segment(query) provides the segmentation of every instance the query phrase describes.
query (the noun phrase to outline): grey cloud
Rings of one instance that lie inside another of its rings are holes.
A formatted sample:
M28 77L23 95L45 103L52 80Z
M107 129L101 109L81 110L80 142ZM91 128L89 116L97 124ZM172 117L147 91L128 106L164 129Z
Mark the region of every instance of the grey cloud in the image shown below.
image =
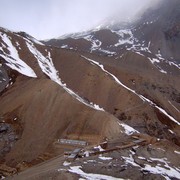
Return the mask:
M1 0L0 15L0 26L12 29L18 31L23 30L30 34L39 39L45 39L50 38L57 37L64 34L86 30L100 24L111 16L111 18L115 17L120 21L129 18L134 18L137 13L146 7L156 3L159 0L30 0Z

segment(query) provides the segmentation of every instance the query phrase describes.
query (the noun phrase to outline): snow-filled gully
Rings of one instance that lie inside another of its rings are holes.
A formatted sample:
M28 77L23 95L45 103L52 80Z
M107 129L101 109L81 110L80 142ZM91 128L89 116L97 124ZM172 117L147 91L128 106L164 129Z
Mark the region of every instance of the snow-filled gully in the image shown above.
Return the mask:
M7 62L6 65L22 74L27 76L30 77L37 77L37 76L33 70L22 60L20 58L17 50L16 47L14 47L9 36L0 32L0 36L3 42L3 43L0 44L3 47L0 47L0 50L4 53L0 53L0 57L2 57ZM3 48L7 48L9 52L10 53L6 53L4 50L3 52Z
M100 111L104 111L104 109L99 107L99 105L97 105L91 102L92 103L89 103L82 98L77 94L67 87L66 88L66 84L63 84L63 83L59 77L58 75L58 71L55 68L53 64L53 63L50 52L48 52L48 57L43 56L41 52L39 52L35 46L34 46L32 42L28 41L27 40L26 44L31 53L32 53L37 60L39 64L40 67L45 74L52 80L61 86L69 94L74 97L79 101L87 106L91 107L92 108Z
M90 103L86 101L70 89L66 87L66 84L63 84L60 79L58 75L58 71L55 68L51 57L51 53L49 51L47 56L46 57L35 47L34 42L35 44L44 45L34 39L30 39L17 35L18 36L24 39L26 43L26 45L29 50L34 56L36 58L39 65L41 69L50 79L58 84L63 87L64 90L69 94L74 97L79 101L87 106L100 111L104 111L104 109L99 107L99 105L97 105L91 102ZM26 76L36 78L37 76L31 67L28 66L24 61L20 59L18 52L16 48L13 44L10 37L7 34L0 32L0 36L2 40L0 44L0 51L2 51L2 53L0 53L0 57L2 57L7 63L5 64L11 68ZM9 53L4 52L4 48L8 48ZM20 43L16 42L17 47L19 48L19 44Z
M41 69L46 75L50 77L50 79L58 83L59 85L60 81L60 80L57 74L57 72L53 64L50 54L50 52L48 53L48 57L43 56L41 52L37 50L33 43L31 42L26 41L26 44L29 50L34 56L36 58Z
M147 102L152 106L153 106L165 115L171 120L177 124L178 125L180 125L180 123L174 118L170 115L163 109L157 105L153 102L142 95L138 94L136 91L131 89L122 83L122 81L121 83L117 77L105 69L104 66L96 61L86 57L82 55L80 56L85 59L91 63L92 63L97 66L104 72L110 76L114 79L116 83L123 87L137 96L142 100L144 101L142 102Z

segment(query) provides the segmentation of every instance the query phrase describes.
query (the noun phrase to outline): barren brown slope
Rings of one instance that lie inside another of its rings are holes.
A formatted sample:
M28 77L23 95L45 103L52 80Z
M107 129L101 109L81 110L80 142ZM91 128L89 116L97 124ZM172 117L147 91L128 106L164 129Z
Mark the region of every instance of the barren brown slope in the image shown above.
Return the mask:
M88 56L104 65L107 70L113 74L125 84L132 89L150 99L166 110L174 117L178 120L180 119L180 114L178 110L180 108L179 104L180 100L180 84L177 83L180 77L179 69L175 66L171 66L166 64L167 73L160 72L158 68L151 63L147 58L134 52L129 51L125 51L121 57L110 58L102 57L97 57L92 55Z
M66 39L63 40L63 39L60 41L56 39L52 39L46 42L44 40L43 43L45 43L47 45L52 45L53 43L53 47L67 47L73 49L84 51L88 51L86 50L91 48L91 43L84 39L78 39L68 38Z
M147 98L153 102L158 106L164 109L167 113L173 117L178 121L180 121L180 112L179 114L180 106L179 102L180 96L180 84L178 83L180 76L179 69L174 66L166 66L170 69L166 73L162 73L146 58L133 52L127 52L121 58L113 59L98 58L99 62L102 63L107 70L112 73L125 84L132 89L134 89L137 93L142 95ZM155 114L156 114L158 119L164 126L163 128L157 124L151 124L151 123L146 126L150 134L158 135L163 138L161 130L168 133L168 128L174 131L177 135L177 140L179 136L179 125L173 123L169 117L165 116L156 109L154 109ZM151 122L151 117L148 117L145 111L146 118ZM170 137L170 131L165 137ZM127 119L124 121L128 123Z
M142 100L137 94L133 93L117 83L113 77L106 73L99 67L83 58L81 53L73 51L39 45L35 43L33 44L41 54L46 58L51 51L51 55L56 68L59 72L60 77L65 84L76 92L82 97L88 101L98 104L110 113L114 115L119 119L138 129L139 131L160 137L164 137L170 139L179 139L167 129L173 130L178 134L178 127L175 123L158 111L149 103ZM179 85L173 85L179 78L175 76L180 72L172 67L173 74L166 75L162 73L145 57L133 52L128 51L124 51L121 57L114 57L110 58L88 54L84 54L84 55L102 63L108 71L116 76L121 81L130 88L134 89L139 93L150 99L158 105L166 110L167 112L178 120L179 118L179 112L174 107L178 107ZM12 32L8 32L8 36L12 36L12 42L18 42L21 46L22 50L18 50L20 57L30 66L34 69L39 79L47 77L41 71L34 55L29 50L27 47L27 42L28 38L32 39L26 34L19 33L14 35ZM44 67L48 64L44 63Z
M3 152L5 156L3 158L7 164L13 166L20 162L25 161L29 162L51 149L54 142L61 138L68 138L85 140L91 143L99 143L105 136L110 138L119 134L121 128L117 126L117 120L112 116L105 112L95 110L81 103L70 95L58 85L50 80L46 79L28 79L23 77L19 77L13 87L1 96L0 101L1 103L0 114L3 119L4 123L9 123L12 128L18 133L17 131L21 131L9 154L8 152ZM19 128L15 127L19 124Z
M60 76L67 85L81 96L88 100L98 104L113 115L144 133L146 133L160 137L164 137L170 139L174 139L174 135L169 132L168 128L175 131L178 135L179 126L168 118L160 117L160 113L152 106L148 103L143 101L139 97L122 86L117 84L114 79L95 65L83 58L80 53L66 50L60 50L56 49L52 54L55 66L59 71ZM122 82L146 97L157 103L161 107L165 108L165 110L169 110L169 113L176 118L179 119L179 112L174 112L173 107L168 109L169 106L166 107L168 100L163 104L164 100L164 96L158 92L153 94L151 89L146 88L146 83L149 86L158 83L158 79L161 79L160 84L162 88L172 86L174 82L178 78L172 78L162 74L146 58L134 53L133 52L127 61L127 59L118 61L112 58L108 58L87 54L84 55L104 64L107 70L118 77ZM132 84L133 80L137 81L137 86ZM178 89L178 85L173 87ZM176 143L178 138L175 138Z
M4 34L10 38L13 46L17 48L16 49L20 58L20 59L24 60L26 64L32 68L38 77L46 77L39 66L37 61L32 53L31 54L27 46L26 42L30 40L27 38L27 34L25 33L19 32L21 33L14 33L5 29L1 28L0 29L0 33ZM8 52L9 51L7 46L3 41L1 35L0 38L0 46L5 47L3 46L7 47L4 50ZM34 43L35 47L40 48L41 48L41 45ZM47 55L47 52L45 52L45 46L41 49L43 49L43 53ZM0 50L0 54L1 52L3 55L3 51ZM2 60L3 62L3 60L0 56L0 60ZM29 42L33 42L32 40ZM3 45L4 43L4 46Z
M132 52L126 54L124 58L114 59L88 54L83 55L88 57L105 65L106 72L98 65L81 56L82 54L77 52L39 45L32 41L35 47L34 51L39 53L31 53L28 49L23 37L15 36L11 40L15 43L13 45L17 50L16 37L21 38L22 41L21 46L22 50L18 50L19 55L30 67L34 69L38 77L34 79L28 78L17 73L13 82L2 94L0 98L0 125L1 141L0 145L1 149L1 159L3 163L13 167L25 167L24 162L27 166L39 163L39 159L44 160L63 153L65 148L58 143L60 138L77 139L84 140L91 144L97 144L106 137L109 139L114 138L120 141L126 142L124 136L128 139L122 126L122 124L118 124L118 119L128 123L140 131L160 138L168 139L178 144L179 140L178 136L179 130L179 126L164 114L159 112L156 107L147 101L143 101L137 93L142 94L167 110L166 101L159 91L155 91L149 86L159 82L156 78L161 79L160 84L163 88L168 81L167 87L173 86L173 82L177 82L177 79L173 78L174 73L170 79L163 75L145 58ZM70 95L65 86L62 87L48 79L58 78L58 74L51 62L51 58L47 58L50 54L62 80L69 87L86 100L89 104L92 102L97 104L104 108L107 112L99 111L91 108ZM138 91L136 93L116 81L111 74L111 73L129 87ZM39 68L37 61L39 57L43 67ZM174 115L171 107L168 113L176 117L175 112ZM42 73L43 68L46 68L47 76ZM167 92L167 99L171 98L171 93ZM178 91L179 85L173 87ZM151 143L150 139L147 143ZM149 96L153 94L153 97Z

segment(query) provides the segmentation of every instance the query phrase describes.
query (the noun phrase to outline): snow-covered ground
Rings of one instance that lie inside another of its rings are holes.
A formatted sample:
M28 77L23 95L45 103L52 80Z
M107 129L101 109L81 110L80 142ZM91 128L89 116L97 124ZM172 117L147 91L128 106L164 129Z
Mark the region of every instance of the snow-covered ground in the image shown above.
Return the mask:
M84 171L83 172L81 168L83 167L80 166L70 166L70 169L68 170L69 172L77 174L81 176L81 177L86 179L87 180L121 180L121 178L117 178L110 176L100 174L86 173Z
M119 156L117 153L113 153L111 152L112 157L109 157L107 152L106 156L100 155L97 157L89 157L88 155L88 159L85 158L82 164L81 160L78 160L74 162L70 163L65 161L63 164L64 168L61 168L57 170L60 171L64 171L79 175L81 178L90 179L102 179L106 180L113 179L122 179L107 175L92 173L86 173L84 170L91 166L97 167L102 169L103 167L109 171L107 172L113 174L114 170L115 171L117 172L118 168L120 169L125 166L125 171L129 169L134 168L135 175L138 172L149 174L154 174L159 176L156 177L162 177L168 180L175 178L175 179L179 179L180 175L180 167L174 165L165 157L163 157L163 154L159 155L161 157L155 157L156 155L155 153L151 154L144 148L145 151L146 152L139 150L143 148L138 146L137 147L133 147L138 150L136 151L138 152L134 151L128 149L124 151L120 152L118 150ZM161 148L158 148L154 151L162 151L162 153L165 153L165 150ZM178 156L180 153L179 151L174 151ZM109 164L110 168L106 168ZM137 154L142 153L141 156ZM77 164L81 163L81 165Z
M16 48L13 44L10 37L4 33L4 34L0 32L0 36L3 42L1 44L0 49L2 52L0 55L3 59L5 59L7 66L8 66L13 69L19 72L24 75L28 76L29 77L37 77L37 76L31 67L26 64L22 59L20 59L18 52ZM9 52L8 53L4 50L2 50L6 48L7 48Z
M177 180L180 176L180 169L177 167L171 167L171 166L167 160L166 158L151 158L147 159L143 157L138 157L138 158L146 161L147 162L146 164L145 163L143 168L138 164L135 162L133 156L132 157L131 153L129 157L126 157L122 156L126 164L130 164L135 167L137 167L144 171L146 171L153 174L158 174L162 176L166 179L169 180L171 178L177 178ZM150 163L148 163L148 162L152 162ZM155 164L157 165L154 165Z
M48 52L48 56L47 57L43 56L41 52L37 50L37 49L32 42L30 42L26 41L26 44L29 50L34 56L37 60L40 67L43 72L52 80L59 84L61 84L60 77L59 79L58 73L54 66L52 61L50 52Z
M126 134L128 135L132 135L134 133L140 133L138 131L131 127L126 124L122 123L117 122L119 123L118 124L124 128Z
M100 159L104 161L108 161L112 160L112 157L99 156L99 160Z

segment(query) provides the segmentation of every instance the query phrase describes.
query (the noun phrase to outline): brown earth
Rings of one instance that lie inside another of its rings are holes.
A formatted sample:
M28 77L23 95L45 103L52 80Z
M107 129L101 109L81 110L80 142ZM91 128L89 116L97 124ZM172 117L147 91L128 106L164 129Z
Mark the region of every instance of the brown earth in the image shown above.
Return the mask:
M9 123L14 125L18 122L22 128L22 134L9 153L4 156L3 158L7 165L14 167L19 162L25 161L29 162L46 152L52 148L52 143L58 139L63 138L78 139L85 140L90 143L96 143L101 141L105 136L109 138L116 136L120 133L120 127L118 127L116 118L106 112L98 111L84 105L71 96L57 84L47 79L30 79L23 77L18 77L12 88L1 96L1 105L0 114L4 122L8 123L7 119L13 119L14 117L18 117L16 121Z
M114 115L119 119L134 127L142 132L159 137L166 136L164 137L174 138L167 131L168 127L179 134L179 127L175 125L168 117L170 126L163 119L159 119L159 117L152 107L148 103L144 103L139 97L116 83L113 78L105 73L98 67L93 65L82 57L79 53L73 52L66 50L57 50L52 53L54 59L54 63L59 72L61 78L70 88L89 101L98 104L110 113ZM173 84L178 81L178 76L174 76L172 75L168 76L159 72L146 58L134 53L129 52L123 59L105 58L105 57L87 54L84 55L103 64L106 70L113 74L129 87L148 98L164 109L176 119L179 120L180 116L179 112L168 102L167 97L178 109L178 103L172 99L173 93L177 99L179 97L179 84Z
M58 144L58 140L62 138L81 140L87 141L91 145L97 145L106 138L113 141L118 140L124 143L129 139L124 130L117 122L124 122L138 130L142 133L149 134L153 138L168 139L168 143L172 145L169 154L173 153L172 151L178 147L175 144L179 145L179 126L173 122L165 115L159 112L154 106L147 102L143 102L138 96L120 85L118 85L112 77L104 72L98 67L86 60L80 55L83 55L103 64L105 69L116 76L120 81L137 92L152 100L156 104L164 109L178 121L180 120L180 113L167 101L169 101L179 110L179 92L180 86L178 82L179 76L179 72L175 67L172 74L163 74L144 57L133 52L125 51L123 57L108 57L51 47L35 45L44 56L48 55L47 50L51 52L53 62L57 70L62 81L71 89L89 103L93 102L104 108L105 112L95 110L80 102L69 94L60 86L48 78L41 70L35 58L29 51L23 38L12 33L8 32L8 36L12 36L14 47L17 40L22 48L18 50L20 57L34 70L38 77L34 79L23 76L7 68L6 74L11 78L12 84L1 92L0 101L0 130L1 140L0 173L7 176L14 173L14 171L21 171L28 170L16 178L41 179L47 177L70 179L75 179L80 176L68 174L68 171L60 172L56 171L60 163L61 168L64 159L62 155L66 149L74 150L74 147L70 147ZM129 173L133 175L131 167L128 167L124 175L125 178ZM91 165L84 168L87 172L89 166L92 172L98 170ZM121 156L121 152L114 152L114 160ZM107 168L104 164L100 171L106 174ZM142 149L139 152L147 154L148 148ZM58 155L61 156L47 162L43 162ZM112 170L111 175L115 174L117 177L118 173ZM136 177L144 177L137 172ZM173 155L172 161L177 164ZM84 160L80 161L76 164L82 164ZM42 162L43 164L36 166L35 165ZM166 143L163 142L166 150ZM150 144L155 142L148 141ZM128 152L122 152L127 155ZM172 130L174 134L169 131ZM43 173L38 172L43 171Z

